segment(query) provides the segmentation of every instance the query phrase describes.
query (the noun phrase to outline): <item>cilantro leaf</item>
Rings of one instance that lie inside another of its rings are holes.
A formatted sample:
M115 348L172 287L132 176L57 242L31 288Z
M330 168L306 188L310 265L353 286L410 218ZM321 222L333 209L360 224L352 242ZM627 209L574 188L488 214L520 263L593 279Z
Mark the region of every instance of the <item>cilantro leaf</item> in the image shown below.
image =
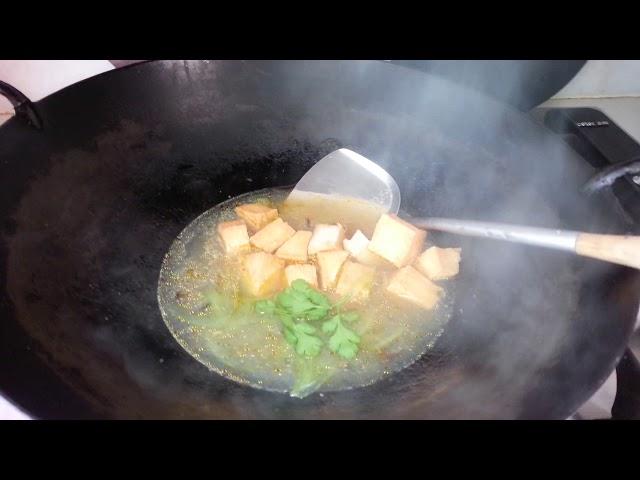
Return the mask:
M326 316L331 308L331 304L328 298L324 295L316 290L307 282L301 279L298 279L292 282L291 286L280 294L276 299L277 303L287 310L293 315L299 317L307 318L311 320L318 320Z
M295 291L300 292L305 294L312 288L309 283L302 279L295 279L291 284L290 288Z
M280 320L286 328L293 330L295 329L295 323L292 317L285 312L279 311L278 312L277 310L278 316Z
M329 320L323 323L322 327L322 331L325 333L330 334L334 333L337 328L338 324L340 321L340 315L336 315Z
M310 289L307 294L308 298L319 307L327 309L327 310L331 308L331 304L327 296L326 296L310 287Z
M315 321L320 320L324 318L328 315L329 311L328 309L320 308L322 307L318 307L308 311L306 313L306 318L311 321Z
M298 339L295 347L296 349L296 353L309 357L314 357L318 355L321 351L323 344L322 340L315 336L306 334L298 331Z
M327 322L323 326L323 331L328 322L330 327L326 327L328 331L333 330L333 334L329 339L328 346L330 350L346 359L351 359L355 357L359 349L360 337L353 331L343 325L341 321L340 316L336 315L333 319ZM333 323L329 323L330 322L335 322L335 327Z
M290 344L294 346L295 346L298 340L297 336L294 334L290 328L285 327L283 330L283 334L286 341Z
M292 321L287 321L284 327L283 332L286 341L290 344L295 347L296 353L309 357L317 356L322 351L323 343L321 339L314 335L316 328L309 324L304 322L296 323Z
M349 342L346 342L338 344L340 345L331 350L333 351L342 357L349 360L355 358L358 352L359 348L357 344ZM331 349L331 342L330 347Z
M274 300L263 300L256 302L255 307L257 312L265 314L276 315L283 324L283 335L286 341L294 347L297 354L308 358L316 356L320 353L324 345L324 341L316 333L317 328L307 322L322 321L321 331L330 336L328 340L328 346L331 351L347 359L354 358L359 348L360 338L355 332L344 326L342 322L353 322L359 318L357 312L339 313L339 307L349 300L349 296L343 297L336 305L332 305L328 297L314 288L306 281L299 279L292 282L291 286L286 289L276 296ZM333 310L334 316L326 320Z
M310 335L316 332L316 328L311 325L310 324L301 322L295 325L295 329L296 333L300 332L304 334Z

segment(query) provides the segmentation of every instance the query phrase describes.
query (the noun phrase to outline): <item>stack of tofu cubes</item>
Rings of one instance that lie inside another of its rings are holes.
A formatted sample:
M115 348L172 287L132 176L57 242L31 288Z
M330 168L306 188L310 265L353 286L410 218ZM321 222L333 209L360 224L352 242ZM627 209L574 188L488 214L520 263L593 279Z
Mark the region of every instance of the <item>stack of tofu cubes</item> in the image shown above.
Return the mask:
M258 204L243 204L234 209L240 219L221 223L217 228L220 241L228 255L242 255L242 284L248 293L257 297L265 297L277 292L298 279L305 280L314 287L341 295L350 295L353 300L365 300L369 295L374 282L377 269L394 270L385 286L389 293L426 309L434 308L444 290L432 281L451 278L458 273L461 249L432 247L421 253L428 233L393 215L383 214L378 221L370 241L359 229L349 239L345 238L345 228L339 224L316 224L312 231L294 229L280 217L277 209Z

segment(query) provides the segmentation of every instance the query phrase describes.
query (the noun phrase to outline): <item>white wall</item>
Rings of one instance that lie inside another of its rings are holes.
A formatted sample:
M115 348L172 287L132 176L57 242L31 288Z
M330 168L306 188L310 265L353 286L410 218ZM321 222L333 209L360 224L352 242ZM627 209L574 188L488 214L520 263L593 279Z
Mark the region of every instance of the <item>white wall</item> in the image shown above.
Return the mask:
M590 60L569 84L554 96L553 99L572 98L586 98L631 96L640 98L640 60Z
M32 101L37 101L50 94L72 84L112 69L113 65L106 60L0 60L0 79L12 85L23 93ZM13 107L5 98L0 96L0 125L13 115Z

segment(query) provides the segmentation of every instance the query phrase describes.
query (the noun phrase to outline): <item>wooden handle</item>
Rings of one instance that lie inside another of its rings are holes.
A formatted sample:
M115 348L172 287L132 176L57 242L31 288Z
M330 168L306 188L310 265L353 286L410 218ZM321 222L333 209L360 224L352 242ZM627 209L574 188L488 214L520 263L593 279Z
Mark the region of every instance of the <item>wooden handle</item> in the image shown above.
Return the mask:
M575 250L578 255L585 256L640 269L640 236L634 236L600 235L598 234L580 233L577 237L575 246Z

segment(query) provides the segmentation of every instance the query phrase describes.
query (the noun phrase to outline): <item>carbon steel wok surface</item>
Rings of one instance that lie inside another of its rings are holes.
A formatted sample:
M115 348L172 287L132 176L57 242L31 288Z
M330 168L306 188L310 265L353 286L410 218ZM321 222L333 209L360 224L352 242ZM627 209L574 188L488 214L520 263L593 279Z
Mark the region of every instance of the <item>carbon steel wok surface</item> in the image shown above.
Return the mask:
M594 171L569 149L527 118L492 101L421 73L380 62L166 62L143 64L104 74L60 91L36 104L45 128L39 132L14 119L0 128L0 215L3 239L0 243L1 391L36 417L59 418L565 418L596 390L614 367L630 335L638 305L639 275L631 270L535 248L432 234L440 244L463 247L463 265L455 286L455 312L436 348L410 367L370 387L299 400L242 386L211 373L180 348L162 322L155 295L161 260L178 233L201 212L230 197L256 189L294 184L315 161L338 146L346 146L380 163L400 183L404 210L411 214L503 221L604 232L624 232L612 199L605 195L586 199L578 190Z

